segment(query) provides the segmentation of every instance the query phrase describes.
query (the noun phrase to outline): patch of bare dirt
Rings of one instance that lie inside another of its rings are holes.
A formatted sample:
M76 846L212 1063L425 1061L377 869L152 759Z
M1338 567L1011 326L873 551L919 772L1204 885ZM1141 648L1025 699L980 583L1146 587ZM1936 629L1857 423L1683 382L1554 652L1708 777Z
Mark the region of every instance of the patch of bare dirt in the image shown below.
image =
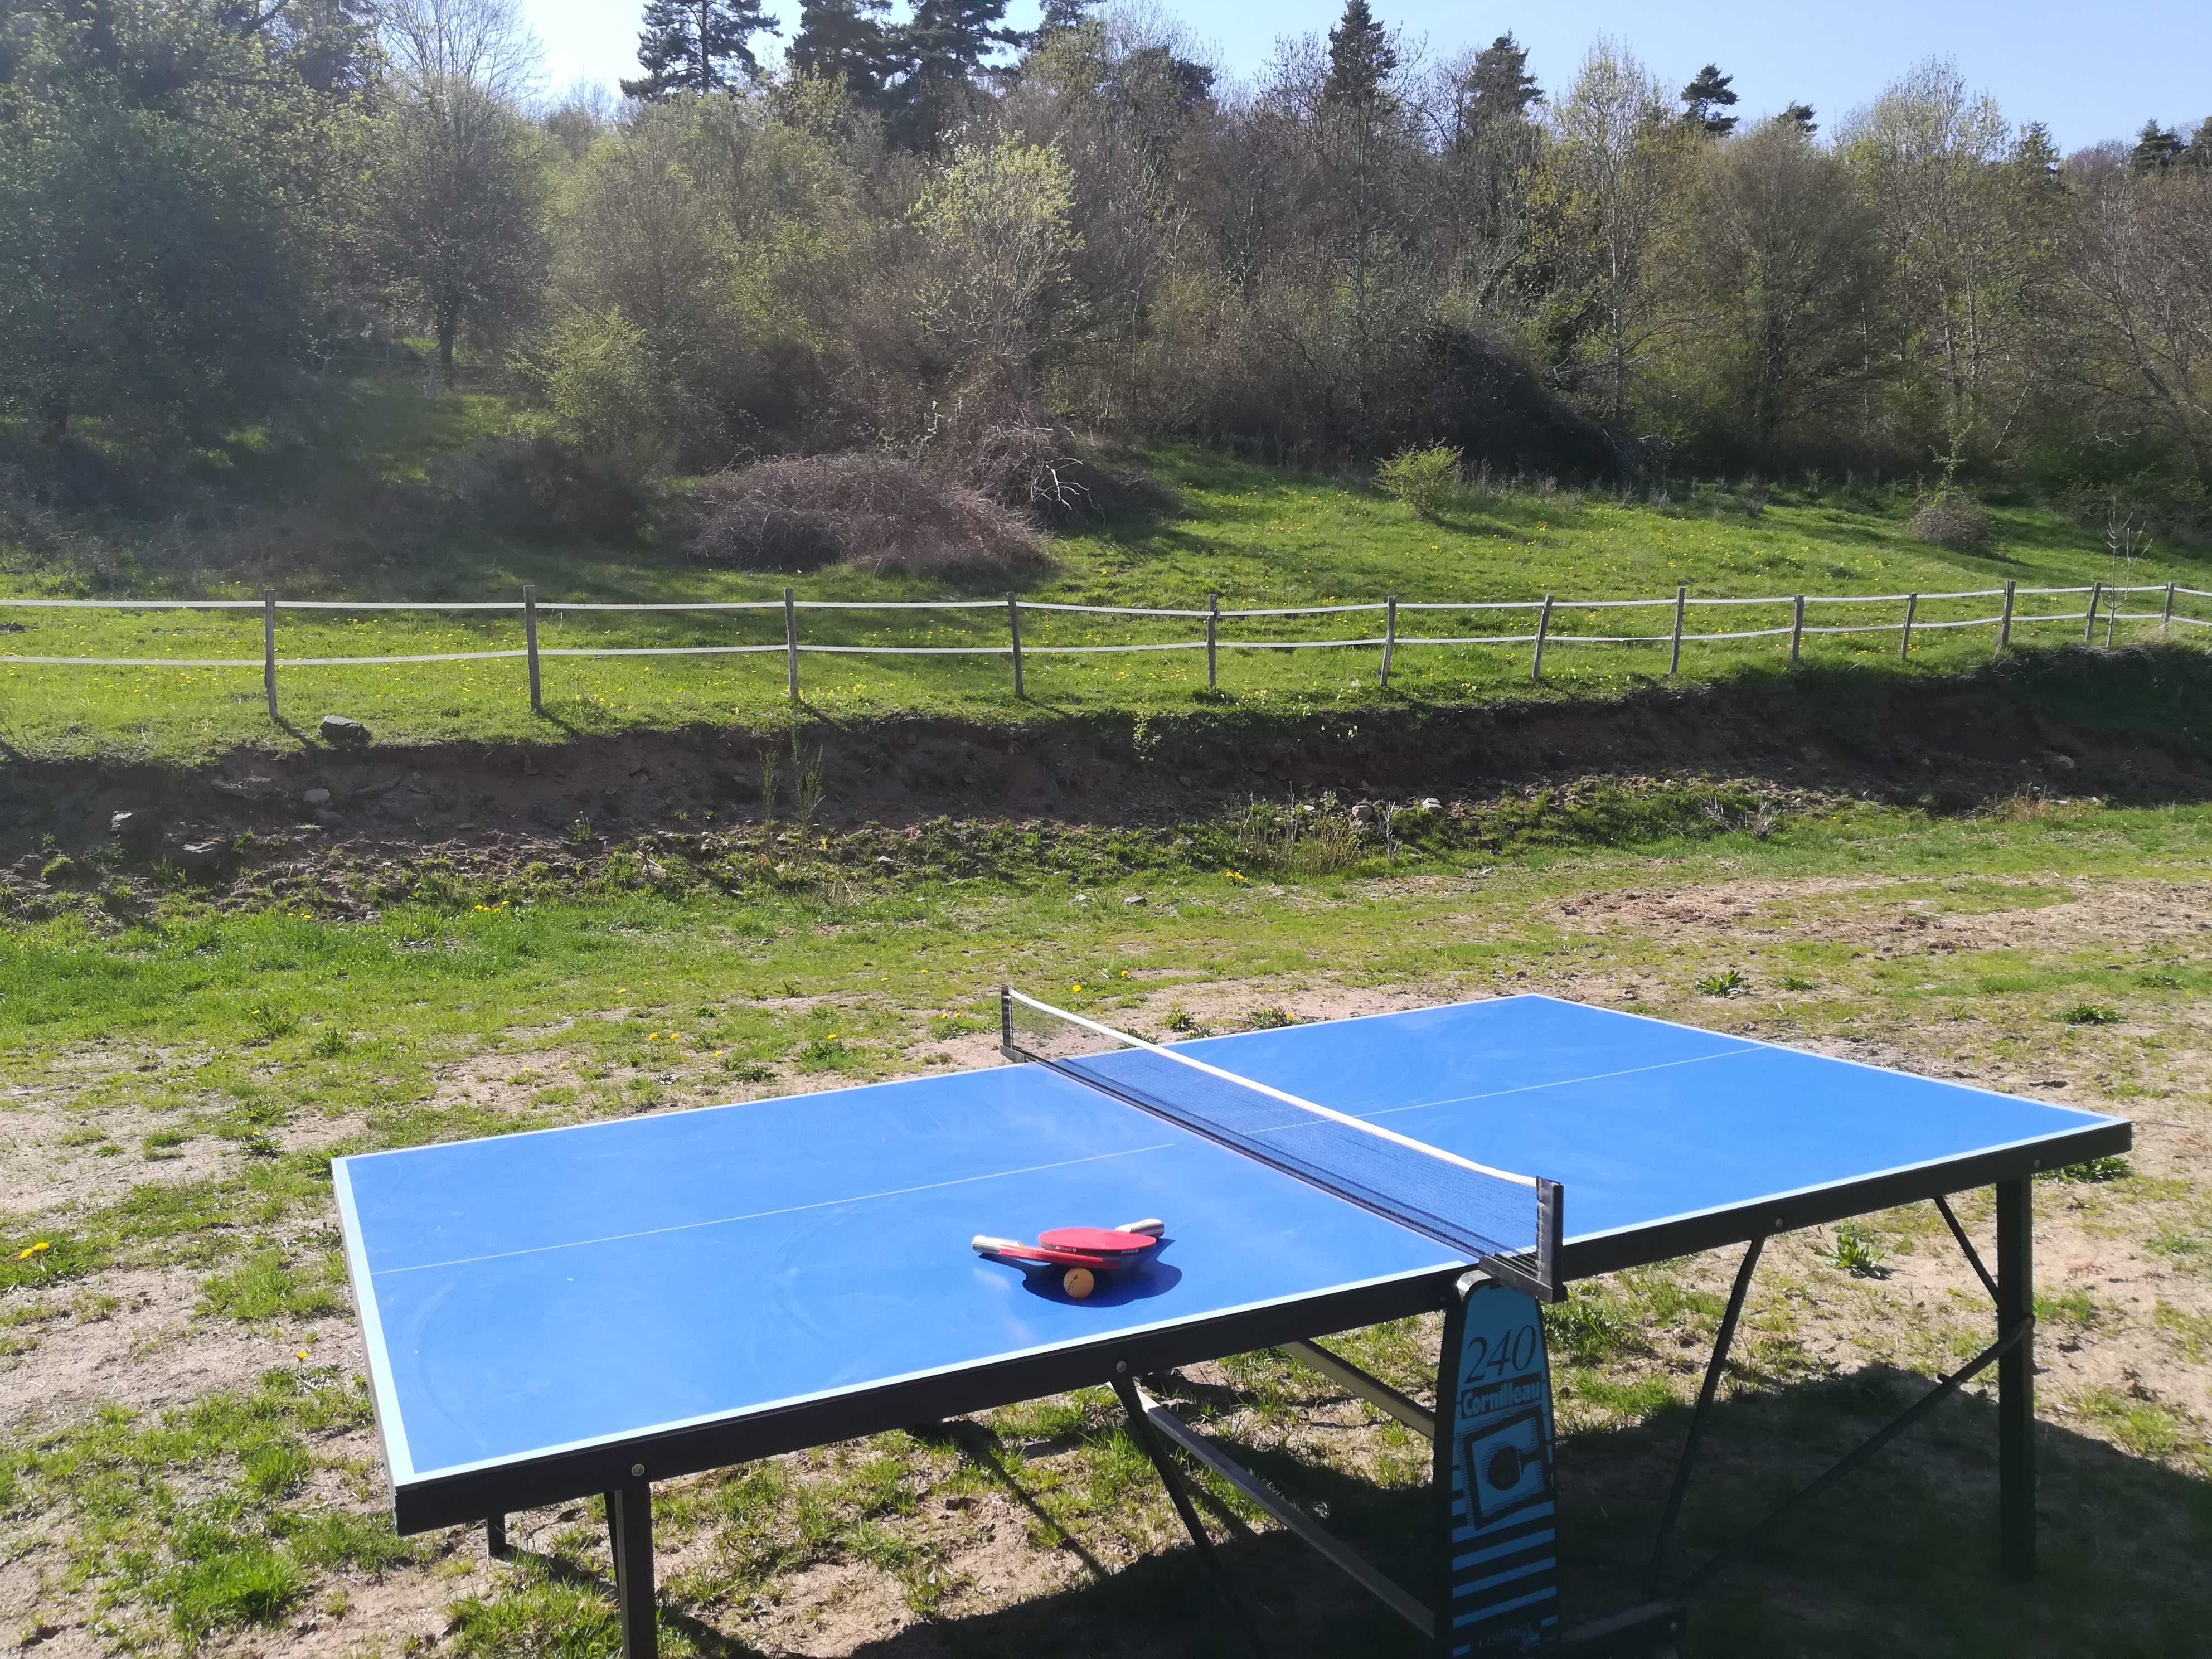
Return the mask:
M172 1147L146 1148L146 1137L178 1129L177 1117L127 1106L71 1107L55 1091L37 1091L0 1103L0 1212L30 1213L70 1212L116 1200L137 1184L202 1181L235 1164L236 1149L208 1137L193 1138Z
M352 1363L351 1316L335 1314L264 1327L196 1315L200 1297L200 1275L177 1269L130 1269L94 1273L35 1296L20 1291L8 1298L6 1334L21 1351L0 1360L0 1433L27 1433L83 1420L105 1404L155 1412L223 1390L247 1389L264 1370L295 1364L303 1349L313 1364Z

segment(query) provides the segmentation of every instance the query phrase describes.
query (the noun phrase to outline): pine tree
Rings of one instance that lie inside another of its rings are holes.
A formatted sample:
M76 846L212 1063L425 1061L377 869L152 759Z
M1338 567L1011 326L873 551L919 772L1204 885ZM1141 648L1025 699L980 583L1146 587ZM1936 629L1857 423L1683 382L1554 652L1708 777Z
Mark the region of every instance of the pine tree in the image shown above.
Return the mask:
M890 0L805 0L800 9L799 24L786 57L787 70L842 82L864 106L879 103L897 64L897 49L891 34L881 20L890 8Z
M1804 136L1809 138L1818 131L1814 107L1803 102L1796 102L1789 106L1774 118L1778 121L1793 125Z
M933 149L958 116L976 78L1001 48L1023 45L1026 35L1004 25L1007 0L916 0L909 21L890 33L901 76L890 95L897 103L892 125L901 140L915 149Z
M2162 127L2154 119L2146 123L2130 155L2130 170L2139 174L2161 171L2183 155L2185 147L2177 132Z
M1510 33L1500 36L1477 54L1467 85L1473 120L1478 126L1497 119L1521 118L1544 96L1534 76L1527 71L1528 52Z
M704 93L729 89L738 78L758 79L761 65L748 43L752 34L778 33L781 25L767 12L763 0L647 0L639 40L639 61L646 75L620 83L625 95L653 100L683 92Z
M1347 0L1340 23L1328 33L1329 70L1322 94L1327 101L1361 107L1371 106L1379 100L1389 79L1398 67L1399 57L1394 39L1373 15L1367 0Z
M1085 21L1097 0L1043 0L1039 26L1030 38L1032 42L1042 40L1053 33L1073 29Z
M1707 64L1678 95L1685 106L1684 122L1698 126L1709 136L1720 137L1729 134L1738 124L1738 117L1716 112L1740 101L1731 85L1733 77L1723 73L1716 64Z
M2208 117L2197 128L2187 147L2177 159L2179 164L2194 168L2212 169L2212 117Z

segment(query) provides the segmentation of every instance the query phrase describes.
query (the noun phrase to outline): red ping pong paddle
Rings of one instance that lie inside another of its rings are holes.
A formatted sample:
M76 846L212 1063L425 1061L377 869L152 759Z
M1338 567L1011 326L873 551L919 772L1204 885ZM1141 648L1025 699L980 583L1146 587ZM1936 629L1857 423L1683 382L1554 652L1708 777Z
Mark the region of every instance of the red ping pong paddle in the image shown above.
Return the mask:
M1121 1228L1110 1230L1081 1227L1067 1227L1051 1230L1039 1235L1038 1243L1044 1248L1076 1250L1111 1256L1133 1255L1157 1246L1162 1223L1130 1224Z
M1109 1271L1121 1265L1120 1257L1099 1252L1023 1244L1018 1241L980 1235L971 1239L971 1247L980 1254L993 1255L1019 1261L1073 1266Z
M1079 1227L1054 1229L1041 1235L1036 1245L1027 1245L1015 1240L978 1235L970 1243L978 1253L1004 1256L1011 1260L1112 1270L1158 1243L1165 1224L1150 1218L1112 1230Z

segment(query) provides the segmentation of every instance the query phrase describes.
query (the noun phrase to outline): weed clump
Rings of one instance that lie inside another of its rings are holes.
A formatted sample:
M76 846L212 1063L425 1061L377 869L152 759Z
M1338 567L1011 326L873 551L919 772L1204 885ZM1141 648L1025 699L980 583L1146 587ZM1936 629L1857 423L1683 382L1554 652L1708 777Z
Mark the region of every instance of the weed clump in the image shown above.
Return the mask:
M1325 795L1318 804L1292 805L1253 802L1234 826L1234 856L1239 863L1269 871L1300 876L1316 876L1340 872L1358 861L1363 854L1361 827L1339 810L1334 795Z
M1024 515L975 488L934 479L910 463L889 454L853 453L764 461L708 482L697 494L696 525L684 544L696 563L751 570L809 571L842 563L871 570L959 579L1036 574L1049 567L1042 537Z
M1890 1271L1884 1263L1877 1236L1853 1222L1844 1222L1837 1227L1832 1253L1834 1264L1854 1278L1888 1278Z
M1936 546L1956 550L1978 548L1987 544L1995 528L1992 515L1978 502L1953 489L1943 488L1924 501L1908 521L1907 531L1917 539Z
M2064 1024L2078 1026L2105 1025L2119 1023L2123 1017L2119 1009L2109 1006L2086 1002L2075 1005L2064 1011L2060 1017Z

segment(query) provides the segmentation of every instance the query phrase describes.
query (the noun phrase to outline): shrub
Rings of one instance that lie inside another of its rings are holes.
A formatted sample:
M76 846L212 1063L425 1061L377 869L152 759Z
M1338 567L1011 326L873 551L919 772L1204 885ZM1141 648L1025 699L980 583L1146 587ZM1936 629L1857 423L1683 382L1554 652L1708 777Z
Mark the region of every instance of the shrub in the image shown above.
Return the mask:
M1407 447L1377 466L1376 477L1379 487L1422 519L1434 519L1458 490L1462 451L1440 443L1426 448Z
M696 525L686 539L687 553L696 562L749 569L809 570L839 562L881 570L968 577L1036 572L1049 564L1039 534L1021 515L971 487L932 479L906 460L884 453L848 453L765 461L710 481L697 492Z
M618 477L641 480L653 472L666 450L667 396L642 332L615 309L602 313L579 310L562 317L547 331L526 369L537 381L561 439L597 459L601 466Z
M574 533L617 538L635 532L646 515L648 498L635 479L579 445L544 434L506 436L479 444L433 475L426 502L450 526L456 516L492 531L520 533Z
M1993 520L1988 510L1972 498L1947 487L1923 501L1907 524L1909 532L1923 542L1949 549L1971 549L1986 544L1993 531Z
M1087 518L1167 517L1181 506L1173 489L1137 471L1107 465L1092 446L1061 427L1017 420L985 428L961 461L946 469L994 501L1048 526Z

